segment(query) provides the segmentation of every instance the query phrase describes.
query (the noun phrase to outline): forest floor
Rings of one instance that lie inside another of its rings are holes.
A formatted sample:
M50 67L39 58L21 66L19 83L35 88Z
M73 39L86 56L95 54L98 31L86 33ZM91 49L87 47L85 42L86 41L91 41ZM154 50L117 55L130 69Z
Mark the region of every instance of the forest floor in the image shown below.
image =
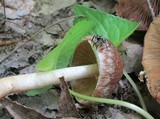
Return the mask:
M88 0L84 1L68 0L15 0L15 2L9 2L9 0L5 0L6 10L6 19L1 19L0 22L0 78L13 75L33 73L34 72L38 72L35 68L35 66L42 58L45 55L55 47L62 39L68 30L72 27L74 18L73 11L73 5L76 3L82 4L97 9L99 9L108 13L114 13L114 6L116 5L116 1L112 0ZM41 115L36 119L44 119L64 117L59 110L59 106L61 102L59 100L60 93L60 89L58 85L52 87L49 91L39 94L35 96L28 96L24 93L14 94L9 95L5 101L0 102L0 119L13 119L13 117L16 119L30 119L34 117L37 113ZM151 114L156 118L160 118L159 112L160 110L160 105L155 102L149 94L146 85L138 80L138 73L143 69L141 64L143 45L143 38L141 42L137 41L130 37L122 44L122 49L126 51L122 53L124 64L126 70L134 80L139 88L142 94L148 109L149 113ZM78 111L84 119L142 119L142 117L137 113L126 108L114 105L99 104L99 105L87 109L87 108L78 109ZM118 85L117 90L113 95L113 98L123 100L134 104L140 106L137 95L132 87L126 79L123 76ZM1 4L1 10L0 17L4 17L2 3ZM15 10L14 8L20 8Z

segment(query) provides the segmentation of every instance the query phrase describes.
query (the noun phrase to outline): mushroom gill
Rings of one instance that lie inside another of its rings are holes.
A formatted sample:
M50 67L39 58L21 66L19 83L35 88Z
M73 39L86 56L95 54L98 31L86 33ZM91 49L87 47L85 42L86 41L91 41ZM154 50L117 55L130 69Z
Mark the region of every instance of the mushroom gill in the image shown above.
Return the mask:
M118 0L118 3L115 8L116 10L116 15L120 16L121 17L125 18L129 20L135 21L140 23L140 25L138 29L139 30L147 30L149 26L152 21L152 18L151 13L147 4L146 0ZM155 13L155 17L156 16L159 14L160 10L160 0L151 0L152 7Z
M151 24L145 36L144 48L143 53L143 58L142 62L144 69L146 73L147 79L147 83L146 81L149 90L152 96L160 103L160 16L157 16L157 17Z

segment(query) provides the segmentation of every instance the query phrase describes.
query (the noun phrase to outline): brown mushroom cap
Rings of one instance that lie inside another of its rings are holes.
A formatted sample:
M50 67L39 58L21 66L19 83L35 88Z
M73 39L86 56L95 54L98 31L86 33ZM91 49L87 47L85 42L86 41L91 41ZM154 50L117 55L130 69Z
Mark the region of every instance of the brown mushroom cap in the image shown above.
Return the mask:
M142 62L144 69L146 73L147 79L147 83L146 81L149 90L152 96L160 103L160 16L158 16L151 24L145 36L144 48L143 53L143 58Z
M123 69L122 62L120 55L116 48L109 41L98 36L87 36L89 37L85 37L83 41L81 42L77 48L73 57L72 66L78 66L97 63L98 64L99 74L95 74L95 76L88 78L78 80L74 81L71 82L72 88L77 92L86 95L98 97L110 97L116 86L116 85L121 78L123 73ZM84 104L86 102L83 100L79 99L78 101Z
M135 21L140 23L140 25L138 29L139 30L147 30L149 26L152 21L152 18L151 13L147 4L146 0L118 0L118 5L116 5L115 10L116 8L116 13L117 15L127 19L130 20ZM151 0L152 6L155 13L155 17L156 16L159 14L160 10L160 0Z

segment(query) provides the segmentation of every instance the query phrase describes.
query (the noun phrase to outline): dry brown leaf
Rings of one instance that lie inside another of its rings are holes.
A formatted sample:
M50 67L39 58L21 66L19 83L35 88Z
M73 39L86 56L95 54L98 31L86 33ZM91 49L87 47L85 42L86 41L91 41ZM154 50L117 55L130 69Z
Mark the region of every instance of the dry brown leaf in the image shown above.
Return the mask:
M1 102L7 110L14 118L15 119L51 119L49 118L48 118L42 115L36 111L27 107L17 103L9 100L5 98L5 99L1 101Z
M67 83L65 81L63 76L62 78L60 78L61 96L60 94L59 105L59 110L62 114L64 118L65 116L65 119L68 118L66 119L74 118L72 117L80 118L80 116L77 110L73 100L69 92Z

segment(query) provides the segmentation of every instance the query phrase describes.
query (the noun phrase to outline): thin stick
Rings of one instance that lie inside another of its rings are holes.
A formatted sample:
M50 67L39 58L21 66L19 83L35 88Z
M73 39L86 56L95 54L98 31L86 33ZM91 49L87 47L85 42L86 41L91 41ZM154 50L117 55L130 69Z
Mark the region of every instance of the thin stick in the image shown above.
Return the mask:
M9 52L10 53L6 55L0 59L0 64L11 55L16 51L18 50L16 49L18 49L24 45L26 44L24 43L26 43L30 40L25 40L22 44L16 47L16 48Z
M151 12L152 20L156 19L155 18L155 13L151 4L151 1L150 0L146 0L147 3L150 11Z
M51 85L59 84L59 78L63 76L63 78L64 76L66 81L76 80L79 79L86 78L94 76L98 74L98 69L97 64L92 64L94 65L88 65L82 66L72 67L61 69L56 70L47 72L31 73L32 74L19 75L15 76L7 77L0 79L0 99L7 95L11 93L20 92L36 89Z
M5 18L6 21L7 16L6 18L6 13L5 4L5 0L2 0L3 9Z
M0 41L0 46L6 46L11 45L16 43L18 41L11 39L13 40L5 41Z

